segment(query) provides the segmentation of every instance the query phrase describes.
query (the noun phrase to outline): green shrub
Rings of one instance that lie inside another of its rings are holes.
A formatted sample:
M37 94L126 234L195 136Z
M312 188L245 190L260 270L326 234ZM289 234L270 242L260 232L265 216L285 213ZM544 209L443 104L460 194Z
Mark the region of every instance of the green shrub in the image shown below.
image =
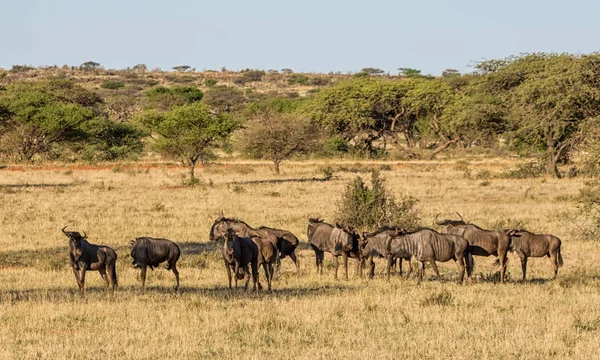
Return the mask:
M293 84L304 85L308 85L309 83L309 79L307 76L301 75L293 75L289 77L288 77L287 81L289 85L295 85Z
M125 86L122 82L114 80L107 80L101 84L101 88L114 90L125 87Z
M402 196L399 201L394 198L386 187L384 179L380 177L378 169L371 172L371 189L366 185L361 177L358 177L348 183L345 191L341 198L337 203L336 216L336 220L344 224L351 225L359 229L372 229L383 226L398 226L410 230L418 228L419 217L416 206L418 202L416 198L409 196Z
M506 178L521 179L543 177L546 173L546 169L543 163L537 161L533 161L528 163L518 165L517 169L509 170L503 173L502 177Z
M206 79L205 78L204 85L208 87L212 87L216 85L218 82L218 80L214 79Z

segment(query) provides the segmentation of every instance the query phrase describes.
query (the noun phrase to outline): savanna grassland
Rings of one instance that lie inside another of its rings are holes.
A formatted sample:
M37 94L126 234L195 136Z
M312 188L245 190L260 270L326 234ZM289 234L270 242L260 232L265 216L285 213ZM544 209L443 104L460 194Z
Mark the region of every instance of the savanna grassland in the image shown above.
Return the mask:
M181 167L163 165L117 165L100 168L80 167L7 168L0 170L0 358L299 358L591 358L600 357L600 244L596 239L574 240L571 225L563 219L574 207L574 200L585 179L502 179L491 176L515 165L515 160L490 159L479 162L350 162L318 161L284 164L282 176L271 175L268 163L243 162L218 164L198 171L203 183L195 187L181 187ZM382 260L377 261L376 277L370 281L356 276L350 260L350 281L333 280L331 256L326 254L325 275L315 275L314 253L305 246L307 215L317 213L332 222L336 203L349 179L361 174L367 181L369 168L380 169L394 195L409 194L419 199L422 226L432 226L435 213L449 218L458 210L467 220L487 228L519 225L541 233L552 233L563 239L562 252L565 264L554 282L548 258L530 259L527 282L522 284L519 259L509 253L508 284L499 284L493 258L477 258L473 286L456 285L457 267L451 263L440 264L443 282L431 281L432 271L427 269L427 281L417 287L415 278L384 280ZM274 284L274 292L255 293L226 289L227 277L219 254L208 240L209 228L221 209L229 216L239 217L252 225L267 225L292 230L301 240L301 273L297 276L290 259L283 260L282 275ZM67 224L73 230L86 230L90 242L110 245L117 250L120 289L114 297L104 294L99 274L88 272L86 298L80 298L68 263L67 240L59 230ZM136 236L168 237L179 244L183 252L179 265L182 289L174 293L174 276L162 267L149 273L146 293L140 292L139 269L132 269L127 243ZM331 181L247 183L251 181L318 177L326 166L336 171Z

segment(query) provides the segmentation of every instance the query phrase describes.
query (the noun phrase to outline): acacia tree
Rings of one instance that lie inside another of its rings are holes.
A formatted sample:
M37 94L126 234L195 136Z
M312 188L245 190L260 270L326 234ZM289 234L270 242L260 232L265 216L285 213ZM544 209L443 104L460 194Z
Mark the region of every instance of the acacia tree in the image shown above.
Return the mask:
M542 151L542 157L545 161L547 174L561 177L557 164L566 158L585 138L586 131L600 125L600 56L596 54L581 56L565 54L532 54L512 59L491 74L507 83L507 79L516 79L505 97L509 106L509 125L508 140L518 148Z
M261 159L268 159L272 161L274 166L274 172L279 175L281 162L295 155L308 153L316 148L319 139L317 128L306 118L299 115L282 113L271 109L265 109L254 114L252 118L245 124L245 128L240 131L238 142L242 152L254 158Z
M195 167L199 161L207 161L214 157L213 149L230 136L233 131L239 128L239 124L226 114L213 114L207 105L198 103L183 105L162 113L155 110L150 110L140 114L137 119L151 130L154 138L153 148L165 156L178 159L189 169L190 183L195 182Z
M54 80L35 82L13 82L0 93L0 151L19 160L31 161L37 156L48 155L52 149L54 153L65 148L80 151L94 147L95 158L110 159L125 156L130 152L139 152L141 148L141 138L144 134L128 124L115 125L103 116L100 108L101 100L98 96L67 80Z
M378 151L373 144L374 140L392 138L392 143L400 149L406 151L398 142L397 135L403 133L409 137L412 127L412 123L404 106L402 100L411 86L409 82L379 79L359 78L354 78L324 89L313 96L304 108L305 113L331 134L340 136L347 141L354 141L356 147L362 152L372 155Z

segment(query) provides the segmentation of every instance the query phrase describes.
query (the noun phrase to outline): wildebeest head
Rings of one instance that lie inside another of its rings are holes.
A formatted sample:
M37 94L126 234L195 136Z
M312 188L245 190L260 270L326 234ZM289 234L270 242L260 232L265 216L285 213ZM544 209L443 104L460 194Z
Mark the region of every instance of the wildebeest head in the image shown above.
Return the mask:
M435 217L435 224L439 226L450 226L467 225L462 216L457 211L456 213L460 219L458 220L447 219L440 221L438 218L440 214L438 213Z
M224 235L225 241L226 251L229 256L233 256L234 252L233 247L233 243L236 237L236 235L233 229L227 228L225 232L225 237Z
M524 235L525 230L510 229L506 229L502 232L509 238L509 251L513 252L513 251L517 250L520 246L521 241L520 241L522 236Z
M218 218L214 221L212 226L211 227L209 235L209 240L212 241L217 241L223 238L227 232L228 226L226 219L223 215L222 213L221 213Z
M68 227L66 225L62 230L62 231L69 239L69 246L70 250L74 253L76 259L81 255L82 251L82 240L84 240L88 237L84 230L84 235L82 236L79 232L73 231L66 231L64 230Z
M331 234L336 245L335 246L337 251L342 252L349 251L353 249L353 245L354 241L358 236L353 227L344 225L341 225L337 222Z

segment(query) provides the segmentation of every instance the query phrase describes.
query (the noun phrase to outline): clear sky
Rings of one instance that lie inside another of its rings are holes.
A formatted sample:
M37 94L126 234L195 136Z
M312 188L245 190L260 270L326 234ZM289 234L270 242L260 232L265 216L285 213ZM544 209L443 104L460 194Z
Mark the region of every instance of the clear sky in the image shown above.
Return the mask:
M357 71L365 67L377 67L396 74L398 67L411 67L436 75L451 67L467 73L474 61L534 51L585 53L597 51L600 46L600 1L566 0L521 0L487 1L483 0L345 1L310 0L294 1L256 0L252 1L132 0L0 0L0 67L9 68L14 64L41 65L78 65L89 60L98 62L107 68L125 68L142 62L150 68L170 69L177 65L189 65L198 69L219 69L223 66L233 70L246 68L275 69L288 68L310 72Z

